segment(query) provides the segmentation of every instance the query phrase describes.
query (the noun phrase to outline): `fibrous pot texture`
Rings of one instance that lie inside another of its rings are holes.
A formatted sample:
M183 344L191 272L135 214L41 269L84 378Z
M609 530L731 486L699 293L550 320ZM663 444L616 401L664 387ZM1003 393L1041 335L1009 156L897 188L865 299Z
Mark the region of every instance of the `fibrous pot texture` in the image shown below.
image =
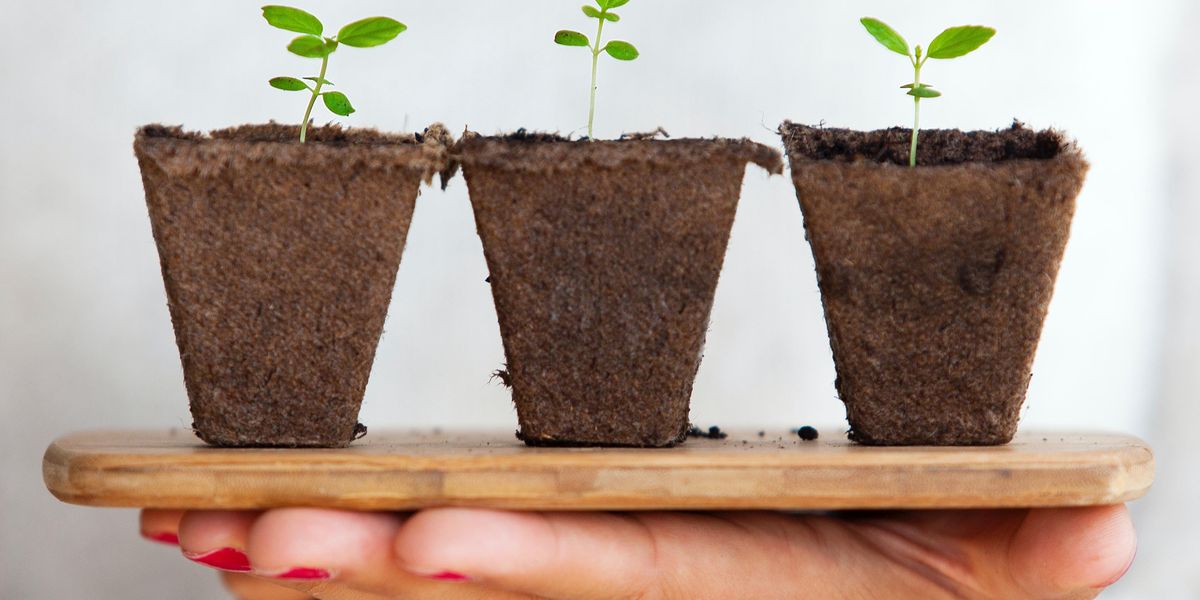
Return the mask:
M437 125L422 136L398 136L332 127L309 129L309 144L298 144L298 128L274 124L238 127L202 135L162 126L146 126L136 134L134 149L139 162L196 433L208 443L220 446L343 447L365 431L357 419L421 182L446 168L449 136Z
M1033 361L1088 165L1077 147L1055 131L1032 131L1018 124L998 132L921 131L918 168L906 166L911 130L897 129L869 132L821 128L785 123L781 128L816 267L837 374L836 389L846 407L852 440L871 445L997 445L1009 442L1015 433L1030 379Z
M747 163L754 162L776 173L782 168L780 155L769 148L744 140L634 140L605 142L567 141L553 136L529 135L489 138L468 135L461 145L460 154L489 271L507 362L503 378L510 384L520 423L519 436L530 445L671 446L685 439L691 393L701 356L708 322Z

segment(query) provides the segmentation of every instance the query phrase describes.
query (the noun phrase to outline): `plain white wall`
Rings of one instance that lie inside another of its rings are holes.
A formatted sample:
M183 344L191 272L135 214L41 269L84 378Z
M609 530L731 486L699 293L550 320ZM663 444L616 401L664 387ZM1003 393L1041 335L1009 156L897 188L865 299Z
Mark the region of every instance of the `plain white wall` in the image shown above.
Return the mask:
M1169 225L1167 235L1171 252L1167 288L1168 296L1160 371L1163 376L1158 387L1162 401L1155 403L1149 436L1154 444L1158 473L1153 493L1136 507L1143 558L1122 584L1121 590L1130 590L1129 598L1194 598L1200 595L1200 552L1195 551L1200 534L1200 521L1194 513L1200 504L1200 484L1195 463L1200 456L1200 439L1193 430L1200 419L1200 403L1196 402L1200 381L1200 272L1200 190L1200 148L1195 141L1200 137L1200 119L1196 119L1196 106L1200 91L1200 57L1190 36L1174 40L1169 64L1173 75L1165 92L1170 129L1169 136ZM1195 23L1200 19L1200 4L1191 3L1180 22Z
M41 488L40 453L55 436L80 428L187 426L186 398L131 142L137 125L159 121L203 130L246 122L299 120L304 99L266 87L272 75L315 75L315 65L283 50L291 36L264 25L255 2L1 0L9 56L0 66L5 127L0 137L0 461L0 581L12 598L219 598L211 576L136 538L133 512L81 509L58 504ZM875 45L856 22L864 14L885 18L915 43L928 41L946 25L984 22L1001 32L982 52L956 61L929 63L925 76L947 94L923 109L923 127L998 128L1018 118L1036 128L1059 127L1077 138L1093 163L1036 366L1024 426L1030 428L1107 429L1154 435L1151 407L1159 400L1167 266L1169 122L1161 109L1173 82L1167 59L1184 27L1177 17L1182 0L856 2L634 0L609 34L636 43L644 56L635 63L602 63L597 135L665 128L675 136L746 136L777 147L772 129L784 119L865 129L909 124L911 104L898 88L911 74L905 60ZM453 0L303 1L332 28L363 16L386 13L408 23L410 30L383 49L339 49L327 74L357 105L348 125L414 130L434 121L490 133L523 128L577 132L586 124L587 53L551 44L554 30L589 26L575 2ZM726 426L844 425L810 256L790 180L750 170L715 305L707 352L695 389L693 421ZM361 419L370 426L516 427L507 392L487 379L503 359L484 263L461 178L445 193L427 190L418 207ZM1140 597L1128 583L1111 596Z

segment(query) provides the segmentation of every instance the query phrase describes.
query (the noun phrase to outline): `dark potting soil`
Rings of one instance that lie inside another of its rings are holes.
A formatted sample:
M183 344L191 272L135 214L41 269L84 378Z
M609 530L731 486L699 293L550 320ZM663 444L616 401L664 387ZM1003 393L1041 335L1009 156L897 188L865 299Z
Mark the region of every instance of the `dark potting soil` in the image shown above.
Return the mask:
M742 165L753 163L773 174L782 174L783 162L779 152L769 147L744 139L710 138L650 139L648 134L630 134L626 139L590 142L587 138L572 139L556 133L536 132L521 129L514 133L490 137L467 131L459 141L454 154L461 163L465 158L477 165L521 171L559 171L580 168L606 168L636 163L648 163L660 169L674 165L720 160Z
M786 123L780 128L792 162L792 173L816 265L837 373L836 388L847 409L851 440L874 445L988 445L1008 443L1014 435L1031 375L1031 367L1087 166L1080 150L1055 131L1034 132L1019 125L997 132L922 131L919 168L907 168L908 130L865 132L818 128Z
M502 140L506 142L522 142L534 144L549 143L580 143L589 141L585 138L570 138L557 133L530 131L524 128L521 128L512 133L494 137L494 139ZM476 135L468 131L464 136L464 141Z
M1070 146L1061 132L1053 130L1034 131L1015 121L1010 128L996 131L920 130L917 156L919 166L953 165L976 162L991 162L1026 159L1043 160L1055 158ZM908 166L911 143L911 129L898 128L870 131L815 127L785 122L779 129L792 160L868 161Z
M468 133L459 144L458 155L463 163L490 276L522 438L531 445L670 446L684 440L692 385L699 365L710 311L747 163L752 161L775 173L783 167L777 151L745 140L687 140L571 141L555 135L520 132L492 139Z
M587 137L575 138L557 133L530 131L524 128L520 128L514 133L497 136L491 138L512 142L545 143L587 143L591 141ZM644 141L672 137L660 126L653 131L628 133L622 134L618 141ZM467 137L474 135L469 133Z
M156 124L138 131L134 146L140 167L196 432L204 441L221 446L344 446L366 432L356 417L383 325L420 183L445 168L448 150L436 127L430 136L399 136L333 127L311 128L309 145L295 142L299 127L268 124L222 130L206 136Z
M187 131L178 126L168 126L159 124L145 125L139 132L139 136L147 138L167 138L200 142L216 140L251 142L267 142L300 146L299 137L300 126L270 122L266 124L250 124L212 131L208 133ZM391 134L368 128L346 128L336 125L320 127L310 127L306 135L309 144L344 146L385 146L392 145L409 146L422 144L427 134L443 136L448 132L438 124L426 132L418 134Z
M433 158L440 167L434 173L438 173L443 190L457 172L458 162L450 160L449 152L455 143L453 136L442 124L434 124L422 132L401 134L387 133L370 128L346 128L335 124L321 127L310 127L306 134L308 147L363 148L376 148L392 146L405 147L421 146L431 149L441 148ZM216 140L298 146L300 126L272 122L265 124L249 124L205 133L186 131L178 126L148 125L139 130L141 135L147 138L163 138L201 142Z

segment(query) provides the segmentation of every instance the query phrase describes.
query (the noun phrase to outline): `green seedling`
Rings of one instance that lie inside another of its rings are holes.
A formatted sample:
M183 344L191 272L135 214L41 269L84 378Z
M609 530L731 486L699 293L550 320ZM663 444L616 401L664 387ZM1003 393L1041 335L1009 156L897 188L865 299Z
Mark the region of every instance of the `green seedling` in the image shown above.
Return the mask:
M392 40L407 29L406 25L388 17L371 17L351 23L341 28L335 37L323 37L324 26L316 17L302 10L290 7L269 5L262 7L263 16L270 25L280 29L303 34L292 41L287 48L291 53L307 58L322 59L320 70L316 77L277 77L268 81L272 87L289 92L307 91L311 93L304 115L300 132L300 142L305 143L307 130L313 108L319 96L327 107L334 115L349 116L355 111L348 97L340 91L322 91L325 86L335 86L326 77L330 55L341 45L362 48L380 46Z
M596 102L598 60L602 53L608 53L612 58L623 61L633 61L639 57L639 51L631 44L625 41L613 40L602 46L603 29L606 22L619 22L620 15L609 11L627 4L630 0L594 0L599 9L590 5L583 6L582 10L585 15L598 21L596 36L593 44L585 34L565 29L556 33L554 41L559 45L568 46L587 47L592 55L592 62L590 96L588 123L588 140L594 140L594 122Z
M915 99L914 122L910 152L910 167L915 167L917 163L917 151L920 117L920 103L923 98L939 98L942 94L931 86L921 81L921 69L929 58L942 59L952 59L971 53L989 41L997 32L992 28L980 26L960 26L947 29L937 36L929 45L926 52L919 44L914 51L910 51L907 41L891 27L877 19L866 17L861 22L871 36L887 49L908 57L914 69L914 81L900 87L908 90L907 94Z

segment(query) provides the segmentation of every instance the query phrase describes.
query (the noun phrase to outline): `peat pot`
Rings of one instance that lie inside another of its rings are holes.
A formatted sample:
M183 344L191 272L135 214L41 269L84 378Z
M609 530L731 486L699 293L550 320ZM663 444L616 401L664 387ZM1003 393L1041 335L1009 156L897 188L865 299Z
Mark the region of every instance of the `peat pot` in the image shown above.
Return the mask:
M1031 131L1018 124L998 132L921 131L918 168L907 167L911 130L898 129L870 132L817 128L785 122L781 128L816 268L837 374L836 389L846 407L852 440L871 445L999 445L1013 439L1031 375L1032 364L1069 234L1076 199L1089 167L1079 149L1056 131Z
M271 124L238 127L202 135L152 124L137 132L135 145L197 436L216 446L343 447L366 431L357 418L391 295L420 184L447 165L449 135L438 125L421 135L401 136L332 127L310 129L308 144L298 143L298 127Z
M781 156L772 149L746 140L677 140L569 141L553 136L522 134L490 138L468 135L460 144L460 155L489 271L507 362L502 378L510 385L520 421L519 436L529 445L671 446L685 439L693 383L700 363L708 321L747 164L753 162L772 172L782 172Z

